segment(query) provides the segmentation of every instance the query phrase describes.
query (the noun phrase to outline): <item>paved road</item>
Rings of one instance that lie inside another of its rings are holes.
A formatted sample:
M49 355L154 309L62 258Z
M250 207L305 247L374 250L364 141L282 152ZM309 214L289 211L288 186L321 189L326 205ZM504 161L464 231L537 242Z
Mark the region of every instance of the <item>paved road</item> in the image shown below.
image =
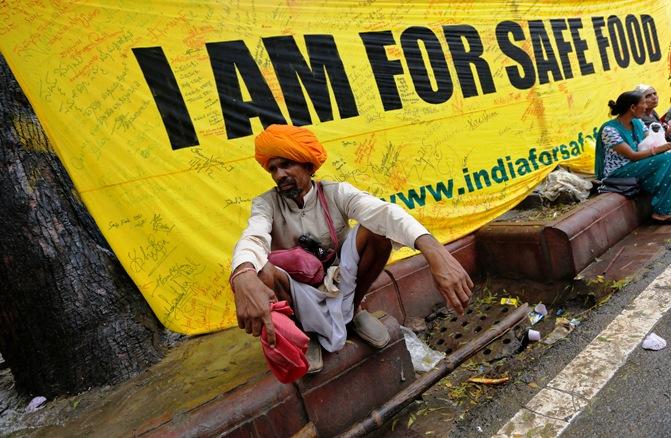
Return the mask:
M587 408L571 424L561 436L565 438L600 437L671 437L671 313L667 313L652 330L670 343L666 349L655 352L637 348L609 382L593 399Z

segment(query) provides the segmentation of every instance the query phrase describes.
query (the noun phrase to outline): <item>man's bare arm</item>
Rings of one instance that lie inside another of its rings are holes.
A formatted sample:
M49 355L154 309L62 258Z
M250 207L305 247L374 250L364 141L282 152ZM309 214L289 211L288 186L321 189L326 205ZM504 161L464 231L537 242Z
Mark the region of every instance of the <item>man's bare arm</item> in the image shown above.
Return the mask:
M254 336L260 336L262 327L266 327L268 343L274 347L276 343L275 330L270 317L270 303L278 301L274 291L267 287L258 277L251 263L247 262L239 265L231 275L232 281L231 283L234 293L238 326ZM247 268L252 268L246 272L238 273Z
M435 237L429 234L424 234L416 239L415 244L415 248L421 251L428 263L435 282L439 291L444 297L449 305L459 314L463 314L464 310L468 305L472 292L473 283L468 274L458 261L452 256L446 248L435 239Z

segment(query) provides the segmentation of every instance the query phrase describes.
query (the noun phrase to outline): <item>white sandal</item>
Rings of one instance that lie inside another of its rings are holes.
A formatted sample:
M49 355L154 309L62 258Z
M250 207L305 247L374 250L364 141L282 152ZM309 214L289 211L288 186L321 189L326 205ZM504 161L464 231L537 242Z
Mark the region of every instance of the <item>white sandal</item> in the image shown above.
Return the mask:
M390 336L388 330L384 324L366 310L362 310L353 317L353 323L354 331L364 340L372 346L378 349L384 348L390 342Z

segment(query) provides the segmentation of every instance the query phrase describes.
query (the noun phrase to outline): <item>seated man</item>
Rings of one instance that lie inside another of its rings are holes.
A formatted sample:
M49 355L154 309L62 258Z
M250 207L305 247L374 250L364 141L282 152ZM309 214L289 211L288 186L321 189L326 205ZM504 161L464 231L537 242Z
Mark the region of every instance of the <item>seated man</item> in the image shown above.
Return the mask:
M346 183L321 182L340 248L334 248L312 176L327 158L326 150L311 132L303 128L285 125L271 125L255 139L255 158L269 173L277 186L254 199L248 225L235 247L232 264L231 285L234 292L239 327L256 336L261 335L261 328L265 326L269 343L274 346L275 334L269 313L270 303L279 299L288 301L304 331L312 336L307 356L311 373L321 369L321 350L315 339L328 351L337 351L344 346L347 334L345 325L353 320L353 328L362 338L375 347L382 348L389 342L389 333L381 322L359 306L365 293L384 268L390 254L393 241L420 250L426 258L439 291L454 310L462 314L470 299L473 283L459 262L415 219L397 205L385 202ZM299 282L268 261L270 251L295 247L300 236L312 236L325 249L335 249L338 255L335 263L339 269L335 293ZM359 224L350 230L349 219L355 219Z

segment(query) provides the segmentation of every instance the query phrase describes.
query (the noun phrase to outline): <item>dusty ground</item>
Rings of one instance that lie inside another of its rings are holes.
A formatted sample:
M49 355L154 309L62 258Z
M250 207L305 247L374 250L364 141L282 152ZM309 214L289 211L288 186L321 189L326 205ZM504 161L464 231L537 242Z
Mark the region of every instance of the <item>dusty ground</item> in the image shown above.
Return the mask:
M496 219L495 222L547 222L555 220L572 210L576 204L570 203L553 203L538 206L533 208L523 209L517 209L511 210L502 216Z
M97 405L99 401L113 392L115 387L109 386L94 388L76 395L59 397L48 401L40 408L33 412L27 412L26 409L33 398L40 394L30 395L21 394L14 388L14 381L9 369L0 355L0 436L4 437L9 435L18 436L30 435L32 430L49 425L60 425L73 418L89 408ZM185 336L166 330L165 337L166 346L170 349L178 345L184 340Z
M14 387L14 382L10 370L0 355L0 434L5 434L13 431L13 425L19 425L21 416L30 399L29 397L19 395Z
M424 394L422 400L416 402L374 435L398 437L437 434L442 437L455 428L458 421L473 407L496 396L498 386L472 383L467 381L470 377L508 378L512 381L523 381L533 388L534 382L526 377L525 370L551 346L540 343L527 343L526 332L530 325L530 321L525 321L514 330L490 345ZM428 317L424 330L419 330L419 335L430 345L438 350L454 349L470 340L479 332L487 328L515 307L499 304L502 297L517 297L521 304L529 294L535 294L537 285L526 282L519 283L519 288L512 288L508 280L482 279L477 284L473 300L466 315L459 317L442 307ZM115 389L111 387L96 388L75 396L58 398L47 402L45 407L33 413L25 413L25 409L31 398L17 394L13 387L13 381L8 369L4 368L0 372L0 436L14 433L19 436L30 435L31 429L63 423L80 412L84 408L109 395ZM561 309L563 318L583 318L587 316L581 303L571 302L562 305L547 303L548 316L532 327L547 336L554 328L557 310ZM565 285L553 285L548 292L553 296L563 289Z

